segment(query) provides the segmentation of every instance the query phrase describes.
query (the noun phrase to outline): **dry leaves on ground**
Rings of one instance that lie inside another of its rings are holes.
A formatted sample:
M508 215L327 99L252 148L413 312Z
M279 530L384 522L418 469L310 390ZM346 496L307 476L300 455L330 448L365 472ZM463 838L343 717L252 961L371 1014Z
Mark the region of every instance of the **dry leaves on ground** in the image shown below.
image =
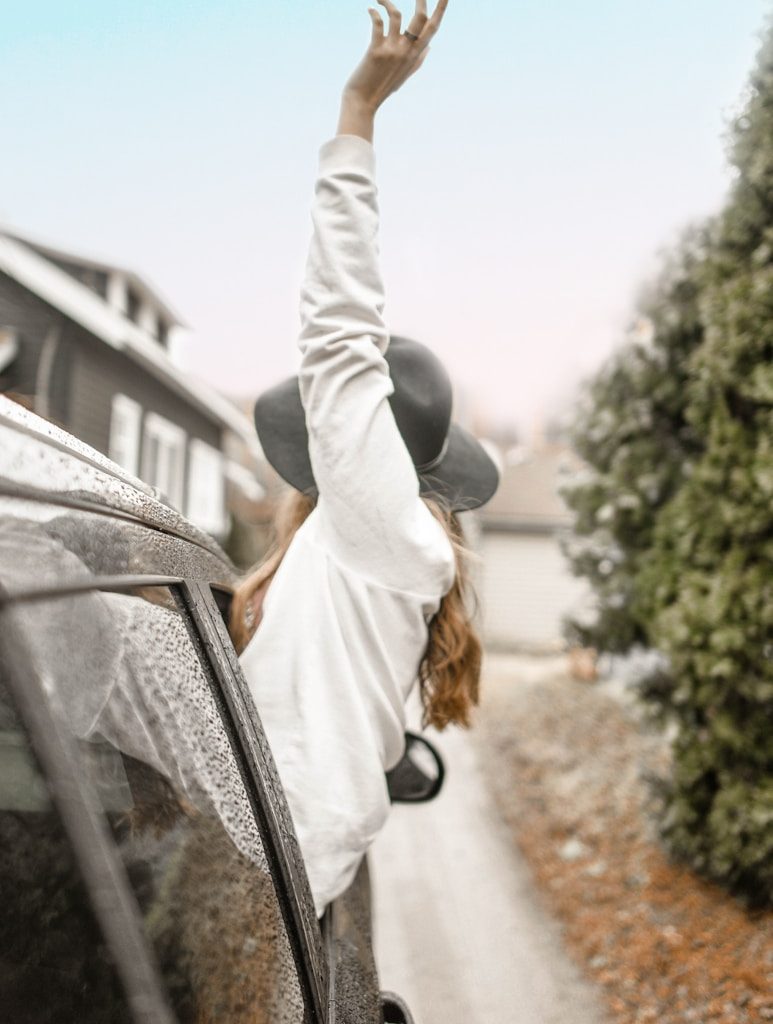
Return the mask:
M773 1020L773 914L749 914L736 900L668 859L657 838L657 802L651 781L668 775L668 747L660 736L646 729L625 705L593 684L576 682L565 675L539 681L519 681L517 668L491 681L476 729L497 801L553 912L562 920L568 947L605 992L612 1019L619 1024L639 1022L750 1024Z

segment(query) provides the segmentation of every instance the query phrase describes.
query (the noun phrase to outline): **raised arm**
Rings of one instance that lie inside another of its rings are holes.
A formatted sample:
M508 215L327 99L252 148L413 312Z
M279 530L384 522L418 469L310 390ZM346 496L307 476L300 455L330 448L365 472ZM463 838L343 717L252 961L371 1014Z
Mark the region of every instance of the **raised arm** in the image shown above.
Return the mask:
M386 32L380 14L375 9L369 8L372 24L371 43L363 59L347 82L343 93L338 133L357 135L372 143L375 114L387 97L401 87L408 78L417 71L427 56L430 42L438 30L449 0L440 0L431 18L427 15L426 0L417 0L415 12L407 28L402 30L402 15L390 0L378 0L387 11L389 23Z
M320 514L337 553L368 573L370 552L377 551L388 567L391 554L404 556L412 543L432 557L433 520L419 498L418 477L396 426L388 400L393 388L384 356L388 346L388 332L383 320L384 292L378 257L378 214L374 151L371 143L377 109L422 65L448 2L440 0L432 18L427 17L424 0L419 0L406 34L401 31L401 16L390 0L379 0L389 13L387 31L377 11L370 10L373 28L369 49L343 89L338 135L323 146L312 214L313 232L301 299L301 390L309 434L309 451L320 498Z

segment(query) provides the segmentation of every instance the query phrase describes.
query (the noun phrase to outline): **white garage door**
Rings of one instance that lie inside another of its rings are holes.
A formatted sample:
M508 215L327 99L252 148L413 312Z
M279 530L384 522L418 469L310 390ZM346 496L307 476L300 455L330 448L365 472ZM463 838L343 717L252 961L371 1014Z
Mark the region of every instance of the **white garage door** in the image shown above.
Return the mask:
M568 613L577 611L587 603L587 590L583 582L572 576L556 538L552 535L486 532L482 538L482 562L479 595L482 608L484 638L491 646L538 648L552 648L562 646L561 619Z

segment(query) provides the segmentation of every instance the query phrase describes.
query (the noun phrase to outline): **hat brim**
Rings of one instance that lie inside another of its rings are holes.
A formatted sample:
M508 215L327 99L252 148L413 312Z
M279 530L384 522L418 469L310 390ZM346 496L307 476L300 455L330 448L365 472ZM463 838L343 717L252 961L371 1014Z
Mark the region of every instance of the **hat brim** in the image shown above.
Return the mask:
M255 404L254 417L257 433L266 458L282 479L301 492L316 496L317 491L308 451L308 436L297 376L293 377L264 392ZM479 442L466 430L457 424L451 423L446 448L442 457L430 471L418 472L421 495L436 498L456 512L479 508L493 496L499 484L499 473L496 465Z
M254 404L254 420L259 440L266 458L282 479L301 492L316 494L316 486L308 452L308 435L300 392L298 378L292 377L274 386L263 393Z
M477 439L457 423L452 423L449 429L447 448L442 458L431 471L419 473L420 492L427 497L437 497L455 512L467 511L479 508L492 498L499 485L499 472L497 466Z

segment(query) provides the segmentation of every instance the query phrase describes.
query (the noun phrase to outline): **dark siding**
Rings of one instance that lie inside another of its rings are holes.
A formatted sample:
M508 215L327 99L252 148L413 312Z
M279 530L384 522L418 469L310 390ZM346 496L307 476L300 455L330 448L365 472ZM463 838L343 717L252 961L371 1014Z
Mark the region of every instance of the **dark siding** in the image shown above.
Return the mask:
M78 437L108 455L111 401L114 390L122 390L120 386L116 388L115 375L112 365L111 355L104 343L92 338L87 332L78 330L76 326L69 335L71 385L69 395L70 404L68 422L68 429Z
M34 397L38 362L43 342L51 326L63 322L63 317L41 302L35 301L28 291L6 275L0 272L0 326L14 329L20 337L20 352L16 359L3 376L3 389Z
M181 427L190 438L196 437L217 448L221 448L221 430L184 400L148 374L131 359L94 338L84 330L74 327L71 339L72 349L69 430L102 452L108 453L111 405L113 395L120 392L140 403L144 413L151 411L160 414Z
M0 325L11 327L20 333L22 344L20 355L14 364L14 372L30 394L34 393L35 379L41 347L49 328L57 322L63 328L53 366L50 393L50 417L81 440L108 454L112 396L119 391L139 402L145 412L156 412L183 428L189 438L198 438L218 449L222 449L222 429L183 398L142 369L125 353L113 349L61 314L4 274L0 274Z

